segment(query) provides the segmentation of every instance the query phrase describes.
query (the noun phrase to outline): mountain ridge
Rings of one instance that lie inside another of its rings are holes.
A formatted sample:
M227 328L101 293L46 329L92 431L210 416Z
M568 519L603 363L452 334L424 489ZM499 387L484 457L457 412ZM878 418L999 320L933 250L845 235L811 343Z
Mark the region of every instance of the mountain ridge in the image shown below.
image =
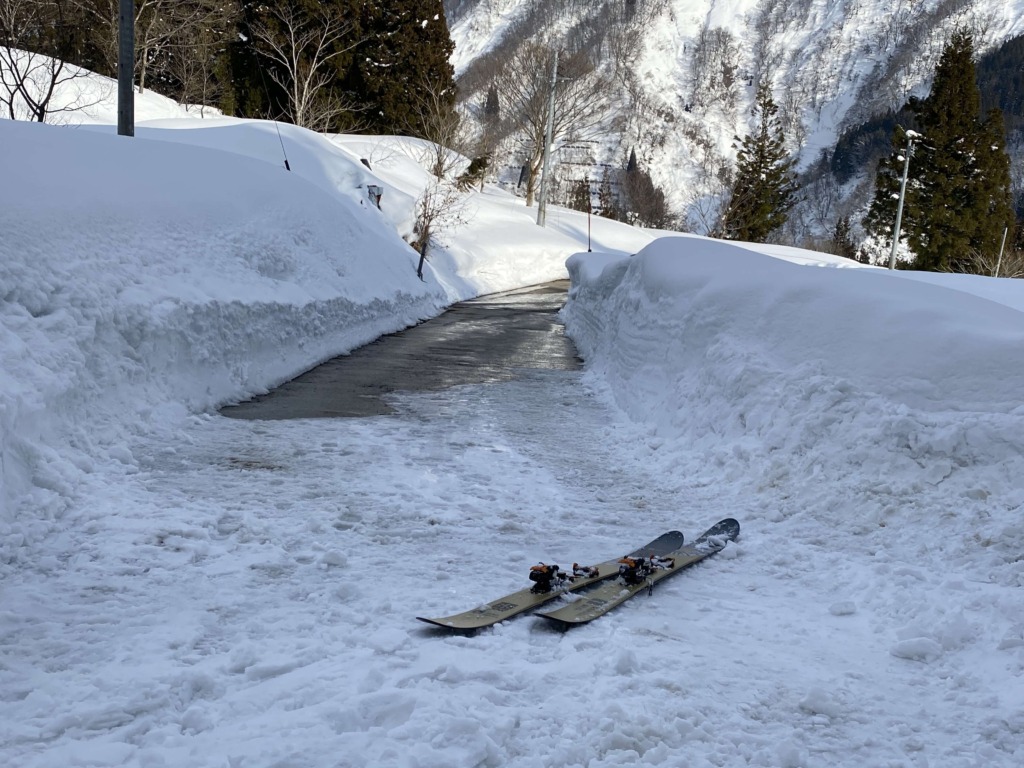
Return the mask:
M610 96L601 142L594 152L595 164L618 167L633 147L677 210L684 211L684 228L706 234L723 191L720 179L735 160L734 138L749 131L749 112L757 82L771 82L789 149L804 174L833 151L842 134L876 116L900 109L910 97L927 95L936 61L950 33L960 27L973 31L979 57L1024 33L1024 0L897 0L885 3L878 0L652 0L585 2L576 0L450 0L445 5L456 50L453 58L463 99L469 106L479 103L501 62L525 40L539 40L557 48L588 48L601 69L618 88ZM864 169L835 195L836 204L828 216L799 211L787 236L794 241L823 234L827 221L854 214L866 204L869 184ZM523 148L508 140L498 150L499 163L514 169Z

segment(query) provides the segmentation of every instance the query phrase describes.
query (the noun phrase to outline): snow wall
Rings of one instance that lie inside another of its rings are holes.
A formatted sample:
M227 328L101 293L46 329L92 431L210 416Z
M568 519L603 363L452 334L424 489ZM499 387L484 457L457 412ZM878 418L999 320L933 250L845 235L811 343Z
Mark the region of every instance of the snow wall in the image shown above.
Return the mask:
M151 421L185 417L263 391L329 358L437 313L452 300L434 279L422 282L415 275L415 254L395 233L393 223L364 201L352 160L334 178L353 177L348 194L332 194L297 174L238 154L95 131L0 120L3 175L0 196L0 565L14 563L31 543L53 530L73 494L75 478L103 463L133 465L122 437ZM230 129L243 145L246 131L267 131L257 124Z
M851 534L884 537L887 526L913 520L923 524L952 517L968 533L961 540L992 544L981 578L1024 584L1024 566L1014 554L1024 548L1024 526L1018 522L1024 505L1024 357L1024 313L986 298L877 270L844 270L799 266L724 242L664 237L627 259L580 253L569 260L572 290L562 317L587 364L591 379L635 422L650 446L652 462L671 475L677 466L693 466L692 452L706 469L693 483L745 484L777 520L796 513L810 513Z

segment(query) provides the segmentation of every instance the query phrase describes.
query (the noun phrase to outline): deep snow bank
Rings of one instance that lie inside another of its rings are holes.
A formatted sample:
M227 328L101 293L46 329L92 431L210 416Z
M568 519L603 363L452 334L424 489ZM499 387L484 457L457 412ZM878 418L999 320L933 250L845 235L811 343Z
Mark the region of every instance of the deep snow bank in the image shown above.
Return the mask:
M563 317L595 380L646 432L669 473L679 451L701 453L709 482L750 483L779 514L807 511L857 532L876 531L894 516L918 513L923 521L955 513L966 539L971 526L1010 547L1024 544L1024 532L1017 522L1024 497L1019 479L1024 473L1024 409L1019 402L1024 386L1024 312L978 296L975 280L964 291L874 270L839 270L798 266L724 242L666 237L628 259L579 254L568 261L573 287ZM1024 583L1024 569L1007 553L994 559L985 577ZM826 485L841 492L822 493Z
M1024 341L1024 314L1009 307L952 289L897 279L883 271L807 269L720 241L664 238L645 248L635 259L613 262L592 284L616 310L599 316L618 323L618 333L625 333L638 302L643 302L642 328L658 322L665 336L678 345L671 357L680 371L695 368L688 362L729 354L721 345L768 372L795 372L805 379L813 370L835 377L853 390L870 391L910 406L1011 411L1019 405L1024 376L1024 364L1014 352ZM588 257L573 256L574 275L580 278ZM583 342L593 344L599 337L583 332ZM875 337L876 343L864 346L861 335Z
M0 349L0 525L4 526L0 561L12 561L21 546L41 535L66 506L76 475L104 461L132 463L117 447L118 435L142 422L195 412L265 389L321 361L438 312L450 299L437 281L420 282L414 272L415 256L377 209L359 202L357 195L332 194L283 168L230 153L137 137L131 140L86 130L4 121L0 123L3 182L0 186ZM233 128L235 140L245 142L254 127ZM336 173L355 176L350 167Z

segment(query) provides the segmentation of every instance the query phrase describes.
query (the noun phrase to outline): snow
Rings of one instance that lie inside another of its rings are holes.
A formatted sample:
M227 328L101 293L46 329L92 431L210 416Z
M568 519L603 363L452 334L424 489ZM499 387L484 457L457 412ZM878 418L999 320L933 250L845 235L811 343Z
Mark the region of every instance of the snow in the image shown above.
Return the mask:
M81 766L767 766L1019 766L1024 760L1024 528L1023 285L1020 281L871 270L823 254L640 231L595 218L587 253L588 217L551 206L545 230L517 200L489 187L466 198L463 224L446 229L421 282L407 236L415 198L427 183L419 143L394 137L324 137L270 122L169 118L166 104L128 140L105 126L61 127L0 121L0 732L0 763L21 768ZM514 381L393 396L398 415L344 420L240 421L217 416L216 406L261 392L327 358L435 314L456 300L572 275L564 320L587 363L584 372L541 371ZM525 616L463 638L414 620L469 608L523 586L533 562L600 562L674 527L691 537L724 516L741 520L741 538L714 557L589 625L564 634ZM367 198L369 183L384 187L381 212Z
M607 44L597 58L605 76L633 79L628 93L616 85L606 95L610 100L605 123L593 149L597 162L619 167L634 148L673 208L696 230L711 231L721 194L720 171L733 168L739 138L753 131L754 78L769 80L796 169L806 171L832 151L840 135L871 117L903 106L910 97L926 97L944 43L957 27L971 27L978 54L988 52L1024 32L1024 0L916 0L884 0L772 2L752 0L637 0L633 24L641 33L638 47L621 62ZM630 22L610 25L601 17L623 3L553 2L546 0L481 0L448 4L456 74L482 74L481 58L514 39L545 38L554 46L574 47L577 34L628 31ZM866 211L863 186L849 185L840 194L843 206L816 199L814 206L797 204L789 221L799 242L805 234L829 237L832 228L817 221L826 208L828 221L835 221L838 209ZM521 165L521 147L514 141L499 149L494 164L514 181ZM710 33L727 35L729 46L716 51L724 60L699 60L693 56ZM563 182L583 175L570 164L575 141L556 141ZM485 95L484 78L472 77L464 86L480 89L469 96L468 105L481 105ZM736 75L730 87L722 82L723 65ZM521 22L539 18L536 31Z

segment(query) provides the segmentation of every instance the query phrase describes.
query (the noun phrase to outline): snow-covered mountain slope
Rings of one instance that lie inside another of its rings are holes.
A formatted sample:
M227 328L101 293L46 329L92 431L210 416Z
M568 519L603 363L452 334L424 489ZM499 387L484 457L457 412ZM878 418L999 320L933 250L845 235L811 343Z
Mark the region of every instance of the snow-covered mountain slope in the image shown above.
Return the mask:
M831 148L842 131L875 114L901 106L910 95L926 96L937 59L953 28L971 29L978 52L984 52L1024 32L1024 0L633 0L610 2L567 0L450 0L447 11L456 48L454 61L466 99L478 103L488 84L489 58L500 57L523 41L540 39L560 48L587 48L612 82L607 121L601 132L596 161L620 166L632 147L678 208L688 210L690 227L699 231L712 212L706 208L721 186L716 177L732 163L734 137L749 131L750 107L757 83L770 82L790 148L803 170ZM516 163L514 146L505 160Z

